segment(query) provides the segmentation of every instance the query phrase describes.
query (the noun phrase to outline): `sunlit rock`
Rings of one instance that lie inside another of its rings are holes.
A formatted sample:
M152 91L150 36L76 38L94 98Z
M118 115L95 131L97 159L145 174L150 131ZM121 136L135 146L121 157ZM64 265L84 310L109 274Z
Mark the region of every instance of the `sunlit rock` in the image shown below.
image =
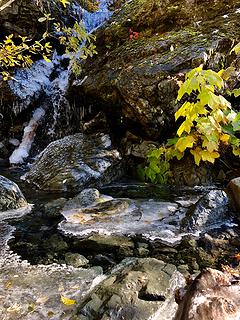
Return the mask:
M234 281L232 283L233 277L231 274L212 269L209 268L201 273L194 281L189 288L178 308L176 315L175 320L205 320L209 319L214 320L238 320L240 316L240 302L239 298L240 290L240 286L238 282Z
M25 262L17 261L17 257L8 258L12 262L9 264L7 260L8 254L5 254L5 261L2 255L0 261L1 268L0 275L0 315L1 319L6 319L13 320L17 319L26 320L38 320L51 318L56 319L64 319L69 320L75 312L79 303L88 292L94 282L97 284L102 278L101 268L97 268L85 269L62 266L55 264L46 266L40 265L36 266L32 266ZM73 301L71 305L64 304L63 298L69 299Z
M76 316L80 319L92 319L96 317L100 319L108 319L115 320L119 319L144 320L148 319L157 320L169 320L173 319L177 306L175 302L174 293L175 289L185 283L183 276L177 271L175 266L155 259L126 259L112 271L111 275L105 280L81 302Z
M15 183L8 179L2 176L0 176L0 212L12 209L16 209L25 207L28 205L26 200L24 196L19 188Z

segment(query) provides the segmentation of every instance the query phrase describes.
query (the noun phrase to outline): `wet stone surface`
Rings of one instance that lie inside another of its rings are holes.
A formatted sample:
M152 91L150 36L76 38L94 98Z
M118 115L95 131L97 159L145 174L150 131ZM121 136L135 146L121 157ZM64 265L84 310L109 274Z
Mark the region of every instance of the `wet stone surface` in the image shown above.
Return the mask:
M8 224L0 225L2 237L2 247L6 248L6 240L14 236L8 243L13 251L34 265L21 261L16 254L10 254L5 248L2 253L2 266L6 267L2 272L2 293L12 302L4 304L3 314L10 313L14 301L20 303L15 293L19 291L19 298L25 300L21 310L14 313L20 312L20 319L40 319L50 312L54 312L53 319L68 319L69 315L77 315L78 319L91 320L96 315L111 319L118 319L119 303L122 307L121 312L130 319L146 319L151 316L155 319L172 319L168 311L175 310L176 305L170 294L183 278L175 277L177 270L186 277L206 267L219 267L223 264L230 264L233 256L240 250L240 228L226 225L194 235L190 233L178 234L180 238L173 242L171 233L167 232L166 225L170 230L180 230L180 219L176 218L179 211L183 218L184 213L203 196L210 193L212 189L188 189L170 190L147 185L121 184L110 187L111 191L105 196L93 189L88 189L71 199L61 198L35 206L32 212L20 220L11 222L15 229ZM65 235L59 228L64 220L64 214L72 219L71 225L82 232L83 228L93 228L95 223L99 226L111 226L112 233L96 232L81 236L73 234ZM108 278L98 286L91 293L87 293L92 284L97 282L102 269ZM61 302L61 295L77 301L76 305L66 306ZM145 236L151 228L155 228L160 236L155 238ZM159 264L173 270L167 275L159 275L162 271ZM133 225L134 233L126 235L119 231L124 227L128 231ZM143 222L148 229L145 234L136 231L143 227ZM159 294L160 287L164 284L169 290ZM134 303L129 306L125 297L133 299ZM13 275L26 276L22 282ZM90 217L94 223L90 223L85 217ZM167 282L156 280L168 278ZM51 286L51 290L46 286L48 282ZM45 296L50 297L45 304ZM29 290L33 293L30 300ZM116 193L118 198L112 198ZM18 262L15 268L15 258ZM30 309L30 316L26 313ZM115 222L120 218L121 222ZM141 221L143 215L145 220Z

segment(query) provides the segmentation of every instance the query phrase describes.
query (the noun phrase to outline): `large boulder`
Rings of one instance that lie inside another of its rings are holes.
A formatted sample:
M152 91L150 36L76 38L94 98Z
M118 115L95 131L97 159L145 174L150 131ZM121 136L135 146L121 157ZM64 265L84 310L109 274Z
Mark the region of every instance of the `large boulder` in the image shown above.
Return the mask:
M181 223L182 232L183 231L193 232L198 231L204 231L218 227L230 220L230 217L228 213L229 205L229 199L227 195L224 191L220 190L211 190L196 203L189 208L186 214L186 216Z
M32 166L29 172L24 177L29 183L33 184L42 190L61 192L65 191L70 192L75 192L80 191L89 186L100 186L111 182L122 175L121 157L118 151L112 147L111 141L109 136L104 134L92 135L86 135L79 133L53 142L42 152Z
M82 301L78 308L77 319L105 319L118 320L122 319L141 320L151 319L166 320L172 320L176 311L177 304L175 303L174 290L184 282L183 276L177 271L175 266L155 259L132 259L126 259L118 266L115 269L109 277L104 281Z
M239 298L240 288L238 281L232 282L233 278L232 274L223 272L209 268L201 273L194 281L189 288L183 300L180 304L174 320L204 320L208 319L215 320L235 320L239 319L240 311L240 302Z
M24 196L19 188L15 183L8 179L2 176L0 176L0 211L5 211L13 209L17 209L22 208L27 206L27 202Z
M175 102L179 85L184 78L184 72L203 63L214 68L220 66L220 61L225 60L224 55L230 51L232 43L229 39L239 36L238 22L240 1L198 1L177 0L179 1L134 0L125 2L121 8L113 16L107 25L97 32L97 44L98 56L87 62L83 68L80 81L75 81L70 89L69 94L76 103L80 101L85 105L94 105L97 113L100 108L104 108L112 120L113 130L116 129L116 125L123 124L134 133L152 139L157 139L167 133L169 135L175 130L174 113L178 107ZM138 39L129 40L129 30L138 33Z

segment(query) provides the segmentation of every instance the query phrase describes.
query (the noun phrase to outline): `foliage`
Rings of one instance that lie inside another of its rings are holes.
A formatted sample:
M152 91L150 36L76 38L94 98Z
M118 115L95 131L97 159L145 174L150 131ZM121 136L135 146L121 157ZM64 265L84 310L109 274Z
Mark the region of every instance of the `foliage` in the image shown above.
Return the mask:
M177 136L173 139L168 140L166 146L152 151L147 158L147 165L143 170L146 177L152 182L165 183L167 179L158 178L162 171L164 172L167 167L167 173L164 177L170 176L170 168L169 161L176 157L179 161L188 151L194 158L195 163L199 166L201 161L207 161L213 164L216 159L220 157L222 153L230 148L235 156L240 156L240 140L237 135L240 131L240 113L235 112L232 108L231 104L221 94L224 88L224 80L228 79L234 70L229 70L230 68L221 71L217 73L212 70L205 70L200 66L187 73L185 80L178 92L177 101L186 100L175 114L175 121L183 120L177 131ZM236 97L240 95L240 89L236 89L229 93ZM232 49L236 52L240 51L240 46L238 45ZM164 163L167 162L168 166Z
M159 147L161 148L156 148L151 151L147 156L147 166L144 168L141 166L138 167L138 173L142 180L150 179L150 181L154 183L165 184L168 182L171 176L170 165L169 161L171 158L171 153L169 153L169 149L163 146Z
M10 78L10 74L6 70L12 67L29 67L33 62L33 55L41 54L44 59L48 61L48 57L52 51L52 47L50 43L46 41L43 45L40 41L36 41L32 43L31 39L27 37L18 36L18 44L16 44L17 41L13 39L13 33L12 35L7 36L5 40L0 44L0 66L2 70L3 80L7 80Z
M77 76L80 72L80 65L79 61L97 53L95 49L97 49L93 42L95 41L95 36L87 33L84 28L83 24L76 21L72 27L66 27L63 23L57 22L52 23L51 31L49 31L52 20L56 20L48 13L44 13L43 17L38 18L38 22L46 24L46 29L41 39L37 41L26 36L26 37L19 36L14 38L13 34L11 34L4 39L0 44L0 67L3 80L8 80L12 78L10 72L16 67L29 67L33 62L35 55L40 55L49 63L52 51L51 39L55 39L57 38L61 45L65 46L65 53L69 56L73 73ZM64 7L65 7L71 3L65 0L59 0ZM96 5L94 9L97 9Z
M89 56L91 57L98 52L95 51L96 47L93 43L95 40L95 36L91 34L87 34L82 23L75 22L72 28L63 26L59 23L54 24L56 31L61 34L58 39L59 39L60 44L64 45L66 54L68 54L71 59L72 69L75 75L78 75L80 72L80 66L79 61L87 59Z

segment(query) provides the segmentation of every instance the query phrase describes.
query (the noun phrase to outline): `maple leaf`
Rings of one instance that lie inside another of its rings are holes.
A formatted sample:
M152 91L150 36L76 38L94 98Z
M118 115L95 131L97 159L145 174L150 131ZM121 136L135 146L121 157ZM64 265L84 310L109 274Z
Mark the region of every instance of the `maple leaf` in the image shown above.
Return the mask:
M219 153L215 151L211 152L207 150L202 150L201 153L201 157L203 161L207 161L213 163L215 162L215 159L220 157L220 154Z
M190 132L193 124L191 120L187 119L188 120L185 120L179 128L177 132L177 135L180 136L181 136L183 132L191 133Z
M192 148L195 141L195 139L192 135L188 135L188 136L181 137L177 142L176 145L176 150L177 148L180 152L184 152L186 148Z

